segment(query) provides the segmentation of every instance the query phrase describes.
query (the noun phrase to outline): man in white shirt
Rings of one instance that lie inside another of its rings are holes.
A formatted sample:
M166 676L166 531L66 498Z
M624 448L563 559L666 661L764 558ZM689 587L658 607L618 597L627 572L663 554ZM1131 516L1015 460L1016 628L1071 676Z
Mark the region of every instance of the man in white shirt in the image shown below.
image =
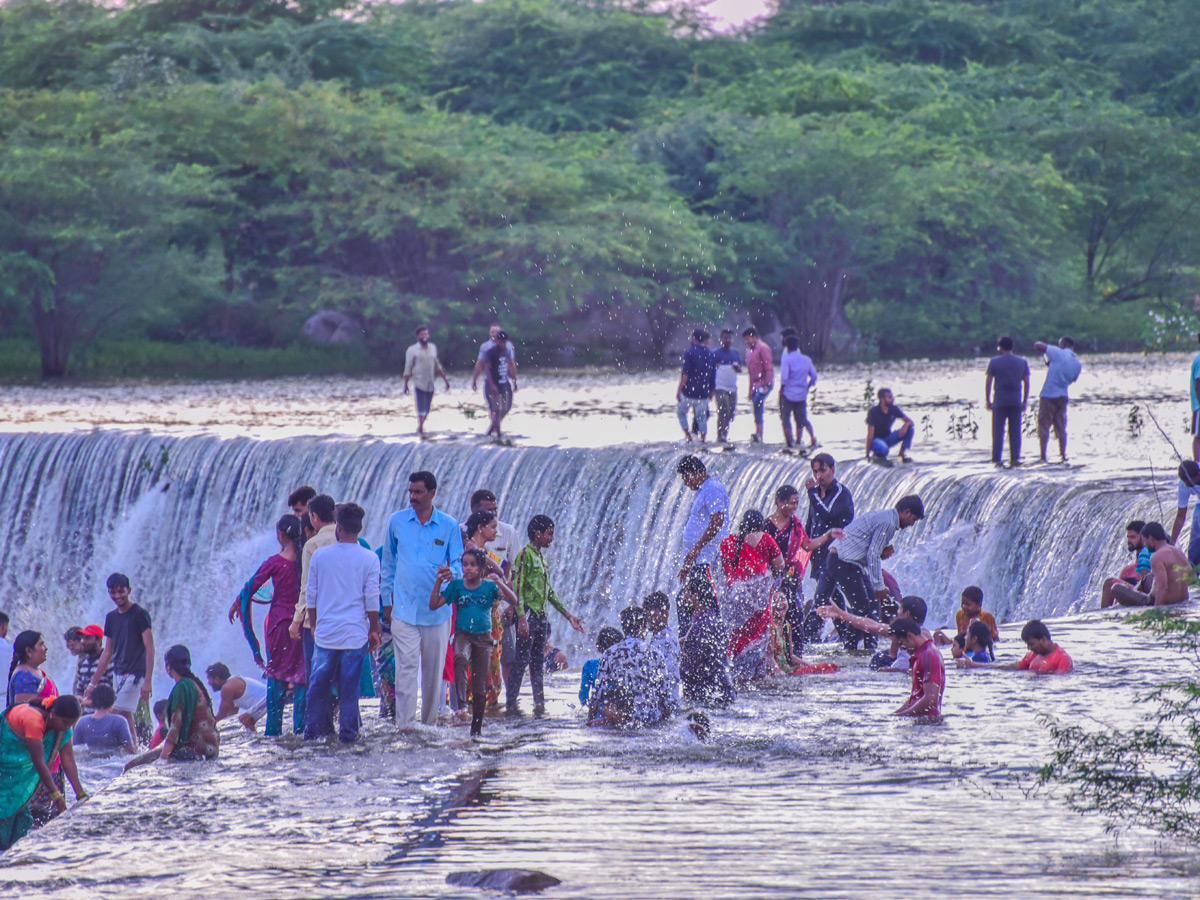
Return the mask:
M345 503L336 510L336 542L317 551L312 557L307 588L307 614L315 645L307 701L305 739L321 738L333 733L333 682L337 680L339 691L339 738L343 743L357 740L360 724L359 704L361 674L366 653L378 647L381 639L380 614L380 562L376 554L357 543L365 512L356 503ZM391 605L383 608L384 617L390 616Z
M227 665L222 662L215 662L206 669L206 676L210 687L219 695L220 699L215 716L217 721L233 716L248 730L255 731L257 723L267 715L267 685L255 679L232 674Z
M438 359L437 347L430 342L429 328L423 325L417 328L415 333L417 342L406 349L404 376L404 393L408 393L410 378L413 382L418 416L418 434L423 434L423 426L430 411L435 385L435 377L439 376L443 379L446 390L451 390L448 378Z
M335 503L331 495L319 494L310 499L307 511L316 534L304 544L301 555L301 577L299 594L292 623L288 631L294 640L301 640L305 659L306 683L310 683L314 646L312 632L307 615L307 588L312 557L317 550L336 543ZM298 731L305 727L307 719L307 686L298 685L293 688L294 730Z

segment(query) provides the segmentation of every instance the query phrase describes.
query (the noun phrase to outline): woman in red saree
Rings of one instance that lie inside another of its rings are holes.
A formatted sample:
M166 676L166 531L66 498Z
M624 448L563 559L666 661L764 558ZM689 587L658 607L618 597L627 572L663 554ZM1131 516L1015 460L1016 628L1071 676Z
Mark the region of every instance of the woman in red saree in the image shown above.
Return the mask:
M784 571L784 557L778 545L765 531L765 519L759 511L751 510L743 514L736 533L726 537L720 546L720 555L728 590L719 605L730 636L727 650L734 684L743 683L766 673L769 667L768 654L772 618L771 597L777 579Z

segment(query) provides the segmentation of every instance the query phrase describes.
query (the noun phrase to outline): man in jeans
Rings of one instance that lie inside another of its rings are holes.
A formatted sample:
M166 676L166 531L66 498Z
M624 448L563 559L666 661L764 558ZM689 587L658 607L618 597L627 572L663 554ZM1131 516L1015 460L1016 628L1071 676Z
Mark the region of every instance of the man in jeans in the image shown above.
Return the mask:
M1067 336L1062 336L1057 346L1038 341L1034 344L1035 350L1043 355L1049 365L1044 385L1039 397L1038 420L1037 425L1041 462L1047 462L1047 449L1050 430L1052 426L1059 444L1061 461L1067 462L1066 447L1067 441L1066 428L1069 385L1077 380L1081 372L1082 364L1074 352L1074 340Z
M784 339L786 350L781 361L780 410L785 441L788 448L802 444L802 430L807 430L813 449L819 446L807 417L807 400L809 390L816 385L818 378L811 359L799 351L799 339L793 334ZM794 417L795 423L795 439L794 443L791 421Z
M408 727L415 716L418 686L421 693L421 721L430 725L436 724L443 687L443 675L449 643L451 607L429 610L429 598L440 566L449 565L456 578L461 577L462 537L459 525L454 518L434 508L438 482L431 472L421 471L410 475L409 488L410 507L391 516L383 545L381 592L385 606L395 604L391 623L395 660L396 721L398 729Z
M998 339L998 355L992 358L987 369L985 383L986 409L992 413L993 439L992 462L1001 466L1005 427L1008 431L1010 462L1013 467L1020 465L1021 436L1021 416L1027 406L1030 382L1030 372L1026 359L1013 354L1014 342L1010 336L1003 336Z
M741 369L741 357L737 350L732 349L733 331L729 329L723 329L721 333L721 346L714 351L715 371L715 396L718 414L717 441L727 444L729 429L735 414L737 393L737 376Z
M880 388L877 394L878 404L869 410L866 419L867 426L866 451L867 459L888 466L892 465L887 459L890 449L900 443L900 459L904 462L911 462L908 452L914 439L914 423L895 403L892 391L887 388ZM893 433L892 426L899 419L900 427Z
M894 508L869 512L854 519L833 542L817 586L813 608L834 604L855 615L881 621L880 602L890 594L882 576L882 554L898 530L909 527L924 518L925 510L918 495L908 495L899 500ZM864 649L874 650L877 642L876 635L859 630L839 620L838 631L846 650L855 649L861 639ZM846 605L837 602L839 593Z
M773 387L773 365L771 348L760 339L755 328L749 327L744 330L742 335L747 347L746 364L749 380L749 392L748 396L754 411L755 433L752 437L752 443L762 443L763 435L765 402Z
M339 702L339 738L343 743L356 741L360 727L359 700L364 657L378 646L381 638L380 617L380 563L375 553L357 544L365 512L356 503L346 503L338 508L336 514L336 543L321 548L312 556L307 589L307 616L314 638L311 681L308 687L304 735L308 740L333 734L333 683L337 681ZM390 607L384 606L383 615L390 616Z
M715 361L712 351L706 346L709 336L707 332L697 329L692 334L691 345L683 357L680 379L676 394L678 418L686 441L691 442L692 436L688 416L689 410L694 417L701 442L706 441L709 404L715 390Z

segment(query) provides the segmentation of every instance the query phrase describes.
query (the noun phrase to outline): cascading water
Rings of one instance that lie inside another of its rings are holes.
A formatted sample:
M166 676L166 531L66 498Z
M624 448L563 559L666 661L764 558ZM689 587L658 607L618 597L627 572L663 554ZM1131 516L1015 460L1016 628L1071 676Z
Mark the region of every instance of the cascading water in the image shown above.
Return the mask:
M205 436L178 438L142 433L0 435L0 515L11 525L9 548L0 567L0 605L20 628L36 628L56 637L69 623L98 622L111 607L103 585L109 571L129 573L138 599L152 614L160 648L178 640L191 644L199 660L223 659L239 667L251 664L239 630L227 625L226 612L242 583L276 547L272 526L292 488L305 482L368 511L365 537L377 547L391 512L406 505L408 473L427 468L439 476L438 507L463 519L470 491L485 485L499 494L502 518L522 529L533 513L548 513L558 525L551 561L555 584L570 606L586 618L590 632L615 621L618 609L657 588L674 591L679 540L691 498L673 470L681 451L667 447L593 449L505 448L469 443L392 443L375 440L300 438L262 441ZM1159 509L1140 478L1080 483L1067 471L966 474L936 465L882 469L855 462L838 473L854 494L858 511L878 508L916 491L923 496L929 517L897 541L897 555L887 564L906 593L920 593L930 601L932 625L950 620L963 585L977 583L1001 621L1068 614L1097 604L1099 580L1125 563L1123 526L1131 518L1160 518ZM784 482L802 486L808 464L795 458L738 454L709 455L710 468L728 484L734 516L751 507L769 512L774 489ZM590 646L592 638L570 635L568 646Z

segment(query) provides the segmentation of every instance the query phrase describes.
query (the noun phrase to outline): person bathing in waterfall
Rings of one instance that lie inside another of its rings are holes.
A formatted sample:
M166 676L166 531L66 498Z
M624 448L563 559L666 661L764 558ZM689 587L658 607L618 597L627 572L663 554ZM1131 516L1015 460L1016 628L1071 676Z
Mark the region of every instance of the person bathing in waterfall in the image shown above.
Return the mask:
M253 639L252 606L256 592L270 579L274 589L266 619L265 635L267 658L263 668L267 679L265 735L282 736L285 701L289 690L293 696L293 729L296 734L303 730L307 685L305 657L302 640L292 636L292 626L301 588L301 558L304 544L300 519L293 515L284 515L276 523L276 538L280 550L262 563L254 575L230 606L228 613L230 623L240 618L248 640Z
M955 637L952 653L957 658L964 657L979 663L991 663L995 661L993 646L994 642L990 630L986 624L980 621L974 621L969 626L966 633Z
M989 629L993 641L1000 639L998 629L993 614L982 609L984 597L982 589L976 586L969 586L963 589L960 599L960 609L955 613L956 631L956 638L952 639L939 629L933 636L935 646L952 646L952 655L956 658L962 654L961 645L956 648L957 638L964 637L970 625L977 621L983 622Z
M166 715L167 729L162 745L126 763L125 770L160 760L178 762L212 760L218 758L220 740L210 695L200 679L192 672L190 651L183 645L174 645L165 653L164 660L166 672L176 682L167 701Z
M1029 652L1019 661L1003 664L979 662L965 655L956 660L956 665L960 668L971 668L1030 671L1036 674L1064 674L1073 671L1073 662L1068 654L1052 640L1048 628L1039 620L1031 620L1022 629L1021 638L1025 643Z
M870 668L880 671L909 671L909 656L898 638L890 633L891 622L896 618L910 618L922 627L922 635L932 637L924 627L928 606L922 597L910 595L900 599L895 617L889 617L885 624L868 617L854 615L831 603L814 609L814 613L823 618L831 618L859 631L883 637L892 637L891 647L875 654L870 663Z
M749 510L743 514L735 534L728 535L720 544L720 556L728 588L720 600L721 615L731 636L728 651L735 684L765 674L770 636L772 596L776 579L784 570L783 556L776 542L765 532L765 518L758 510Z
M1132 520L1126 527L1127 550L1134 555L1134 561L1124 567L1117 576L1106 579L1102 587L1101 608L1107 608L1113 605L1115 598L1111 592L1114 585L1121 583L1136 587L1144 593L1148 593L1150 585L1148 577L1151 571L1151 551L1145 545L1141 532L1146 522L1139 520Z
M941 704L945 686L945 672L941 655L919 624L911 619L900 617L891 622L888 633L898 639L902 648L911 655L910 663L912 688L909 700L896 711L895 715L917 717L932 717L941 715Z

